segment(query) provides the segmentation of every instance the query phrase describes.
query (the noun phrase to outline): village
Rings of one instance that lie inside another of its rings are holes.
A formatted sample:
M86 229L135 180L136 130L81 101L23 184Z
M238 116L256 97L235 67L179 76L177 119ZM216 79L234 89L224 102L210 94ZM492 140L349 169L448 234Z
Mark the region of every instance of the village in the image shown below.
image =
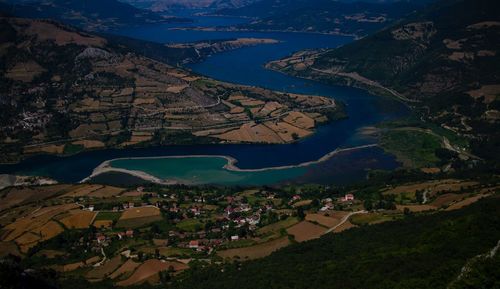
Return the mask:
M200 187L151 185L143 187L117 187L95 184L55 184L39 186L14 186L0 191L0 256L15 256L28 259L32 266L49 269L65 275L84 279L90 282L109 282L117 286L164 283L193 266L230 263L263 258L284 247L319 238L325 234L338 233L356 227L403 219L408 215L443 210L455 210L488 196L498 190L498 186L489 186L476 182L449 179L390 187L380 187L378 191L350 190L318 185L250 188Z
M95 230L92 250L96 251L101 247L107 247L126 238L136 238L147 239L152 236L154 244L163 247L186 249L191 249L193 252L183 251L185 255L208 257L214 250L243 247L254 244L248 240L254 241L259 235L259 229L286 220L290 218L297 222L305 219L303 208L311 206L312 200L303 200L300 194L295 194L289 198L279 196L273 192L253 190L244 191L240 195L232 196L196 195L191 197L189 193L171 194L161 194L144 191L144 187L136 187L136 193L141 195L141 202L126 202L109 210L109 204L83 198L78 199L86 204L82 209L97 213L96 219L93 223ZM318 213L328 216L328 212L334 212L336 202L346 207L351 207L356 203L354 195L350 193L336 199L326 198L319 201ZM132 212L136 213L138 217L126 217ZM116 216L121 214L116 222ZM317 236L312 234L311 239ZM105 221L106 216L110 219ZM160 222L168 224L158 224Z

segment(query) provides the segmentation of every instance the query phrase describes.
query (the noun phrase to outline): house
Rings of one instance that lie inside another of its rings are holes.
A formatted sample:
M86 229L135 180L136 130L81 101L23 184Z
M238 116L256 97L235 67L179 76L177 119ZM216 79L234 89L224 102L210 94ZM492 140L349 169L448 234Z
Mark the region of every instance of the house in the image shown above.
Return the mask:
M199 241L197 240L191 240L188 245L189 248L193 249L197 249L199 246Z
M144 191L144 187L142 186L140 186L136 188L136 191L139 192L143 192Z
M353 201L354 199L354 195L352 194L346 194L345 196L341 198L341 201L344 202L349 201Z
M127 237L132 238L134 235L134 231L130 229L126 231L125 234Z
M237 235L233 235L235 236L231 236L231 241L235 241L239 240L239 236Z
M225 208L225 214L226 216L230 216L234 211L235 210L231 207L229 206Z
M173 207L169 208L169 211L172 212L176 213L179 212L179 207L178 209L176 202L175 204L174 202Z
M97 241L99 244L103 243L106 239L107 238L103 235L98 235L97 237Z
M325 212L323 211L332 210L334 209L334 207L333 203L329 202L327 203L322 207L321 206L320 211Z
M92 212L93 210L94 212L94 205L89 205L88 210Z
M243 212L247 212L251 210L251 206L249 204L243 203L241 204L240 205L240 211Z
M240 226L244 225L246 223L246 219L241 217L238 217L233 220L233 221L239 225Z
M295 195L292 197L292 201L297 201L301 200L301 196L299 195Z
M190 208L190 210L195 216L199 216L201 213L201 209L198 207L194 207Z
M134 208L135 204L133 202L129 202L128 204L128 208Z
M257 225L260 221L260 216L257 214L254 215L250 217L246 218L246 222L250 225Z

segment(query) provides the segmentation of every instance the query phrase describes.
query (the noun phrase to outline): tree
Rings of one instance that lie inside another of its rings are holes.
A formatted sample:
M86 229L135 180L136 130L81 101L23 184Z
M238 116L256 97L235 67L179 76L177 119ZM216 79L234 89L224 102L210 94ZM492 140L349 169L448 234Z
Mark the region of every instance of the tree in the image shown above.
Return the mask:
M373 210L373 205L372 201L368 199L369 200L365 200L364 203L364 205L365 209L369 211Z
M154 223L151 227L150 232L154 234L160 234L161 232L161 230L158 224Z
M305 215L304 211L302 207L298 207L297 212L297 216L300 220L304 220L305 219Z
M423 201L423 191L419 190L417 190L415 194L416 200L418 203L422 203Z

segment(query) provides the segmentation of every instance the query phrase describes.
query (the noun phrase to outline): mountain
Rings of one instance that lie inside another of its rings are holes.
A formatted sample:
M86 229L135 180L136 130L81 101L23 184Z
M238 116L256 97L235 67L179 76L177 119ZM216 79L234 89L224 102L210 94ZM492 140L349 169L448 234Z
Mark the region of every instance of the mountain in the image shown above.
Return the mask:
M13 15L25 18L35 18L52 19L90 31L105 30L118 26L129 25L137 25L150 23L171 22L182 22L191 21L188 19L171 17L167 18L150 11L137 8L126 3L115 0L108 0L104 1L94 0L39 0L41 1L21 2L8 2L0 3L0 9Z
M323 51L310 51L300 52L286 59L270 63L268 67L298 76L333 83L364 87L379 93L398 97L421 111L425 119L438 124L461 135L466 136L474 143L476 152L488 159L498 159L499 136L500 110L500 54L500 18L498 13L500 5L497 1L487 0L474 1L470 0L454 1L442 1L414 14L397 24L365 38L339 48Z
M333 118L341 109L333 100L326 98L284 94L262 89L221 83L145 57L126 45L126 40L118 41L93 35L50 21L4 17L0 19L0 111L0 138L1 162L16 161L26 155L42 153L66 154L88 149L111 147L144 146L149 144L217 142L276 143L292 142L313 133L314 127L327 120L326 116ZM234 48L257 40L235 40L192 47L165 48L164 54L206 49L208 54L218 50ZM294 122L303 120L312 122L313 126L304 127ZM137 51L142 46L136 41ZM181 59L179 54L172 59Z
M125 0L125 2L129 3L138 7L150 9L154 11L168 11L174 9L220 9L231 8L231 9L243 7L243 6L259 1L257 0Z
M113 44L125 46L134 50L149 58L175 66L179 66L184 64L191 63L201 62L211 55L250 46L266 44L274 44L279 42L273 39L249 38L235 38L229 39L203 40L191 43L173 44L164 44L156 42L145 41L118 35L108 34L101 35Z
M233 9L247 6L248 5L252 4L259 1L260 0L215 0L210 6L210 8L215 9Z
M265 0L237 9L225 9L219 10L214 14L225 15L252 17L257 19L249 24L241 24L238 28L254 30L269 30L314 32L344 34L362 36L385 27L423 5L421 2L389 2L385 3L357 2L345 2L330 0L316 0L312 1L298 0Z

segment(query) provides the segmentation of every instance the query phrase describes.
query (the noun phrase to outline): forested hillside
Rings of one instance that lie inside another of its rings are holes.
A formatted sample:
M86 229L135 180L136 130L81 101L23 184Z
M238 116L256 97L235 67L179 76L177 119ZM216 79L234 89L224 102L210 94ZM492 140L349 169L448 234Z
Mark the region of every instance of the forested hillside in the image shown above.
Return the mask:
M94 0L88 0L84 1L78 0L50 0L46 1L29 1L18 3L15 1L0 1L0 9L11 14L19 17L43 19L52 19L88 30L97 31L107 30L114 27L125 25L129 25L153 23L179 21L185 22L191 20L182 18L167 18L150 11L137 8L125 3L115 0L108 0L104 1Z
M337 84L344 84L364 87L381 94L395 96L420 109L431 121L459 134L468 136L475 144L477 152L488 158L487 153L498 149L499 140L500 104L499 100L500 88L500 58L499 54L500 40L500 3L492 0L451 0L443 1L412 15L398 24L360 40L336 49L323 51L301 52L282 60L271 63L268 67L299 76Z
M288 0L284 1L264 0L236 9L223 9L214 13L223 15L252 17L257 19L249 24L244 24L237 27L242 29L261 30L300 31L358 35L363 36L380 29L423 6L422 2L395 2L373 3L363 1L357 2L352 2L325 0L306 1L302 0Z
M205 268L199 267L185 273L173 288L247 288L251 289L266 288L344 288L446 288L450 283L452 288L499 288L498 278L500 271L498 253L492 259L481 255L491 251L500 239L500 199L497 197L488 199L461 210L424 216L409 216L403 220L353 229L341 234L328 235L320 239L288 247L260 260ZM471 271L459 277L461 270L467 264Z

